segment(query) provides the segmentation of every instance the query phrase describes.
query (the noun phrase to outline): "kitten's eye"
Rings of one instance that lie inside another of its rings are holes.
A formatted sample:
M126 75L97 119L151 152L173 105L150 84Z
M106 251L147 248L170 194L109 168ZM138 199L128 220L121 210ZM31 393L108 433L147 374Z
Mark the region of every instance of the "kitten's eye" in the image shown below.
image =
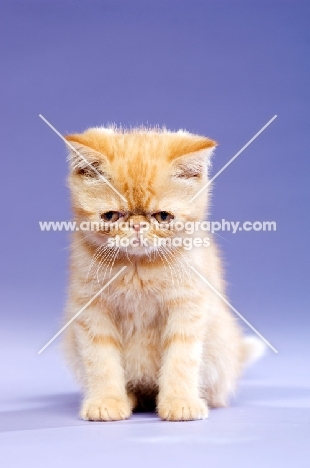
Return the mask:
M122 214L116 211L109 211L104 213L103 213L100 215L102 220L106 222L114 222L118 221L118 220L122 215Z
M84 177L89 178L94 178L98 177L98 172L101 173L101 172L99 169L99 162L93 162L93 163L86 166L77 170L77 174Z
M159 223L169 223L172 219L173 221L174 217L171 213L165 211L162 211L152 214L152 217L156 219Z

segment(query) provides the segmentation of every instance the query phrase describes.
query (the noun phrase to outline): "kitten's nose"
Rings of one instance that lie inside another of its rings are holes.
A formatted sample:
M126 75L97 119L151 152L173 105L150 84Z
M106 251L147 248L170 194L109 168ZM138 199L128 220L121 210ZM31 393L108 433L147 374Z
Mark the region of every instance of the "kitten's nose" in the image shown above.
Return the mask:
M136 232L140 231L140 226L141 228L140 224L141 223L137 224L134 224L133 227Z

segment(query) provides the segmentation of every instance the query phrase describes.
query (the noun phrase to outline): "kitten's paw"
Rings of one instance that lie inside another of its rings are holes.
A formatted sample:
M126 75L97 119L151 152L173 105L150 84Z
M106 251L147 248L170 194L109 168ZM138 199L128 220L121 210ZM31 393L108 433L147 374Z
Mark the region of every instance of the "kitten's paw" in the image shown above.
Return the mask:
M229 406L227 397L213 396L209 398L208 399L208 403L211 408L224 408Z
M104 398L102 399L87 399L83 402L80 413L81 418L85 420L96 421L110 421L123 420L129 418L132 412L131 405L128 399Z
M208 409L206 405L202 399L187 399L175 398L173 399L169 399L163 400L159 402L157 410L159 415L161 419L171 421L186 421L204 419L208 417Z

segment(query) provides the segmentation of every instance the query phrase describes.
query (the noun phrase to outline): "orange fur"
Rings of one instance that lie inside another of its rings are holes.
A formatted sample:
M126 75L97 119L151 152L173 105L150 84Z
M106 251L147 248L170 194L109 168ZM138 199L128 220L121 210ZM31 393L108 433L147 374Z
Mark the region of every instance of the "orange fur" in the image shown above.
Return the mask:
M224 287L221 263L213 239L209 248L198 247L188 250L178 247L155 248L154 239L184 236L184 232L157 230L151 224L145 234L150 247L109 248L107 241L118 236L129 239L139 235L132 226L129 230L111 227L108 232L75 232L72 239L70 281L66 320L70 319L124 264L126 269L67 329L65 339L66 353L84 387L84 398L80 417L91 420L115 420L129 417L137 401L136 396L157 395L157 412L162 419L173 420L201 419L207 417L207 406L225 406L234 388L245 359L245 345L238 326L223 301L194 274L188 265L193 265L224 295ZM67 140L127 199L127 204L84 163L72 150L69 155L70 163L69 186L71 191L72 207L76 221L99 221L102 213L113 211L121 214L134 225L149 221L154 213L167 211L180 221L203 221L210 196L207 189L192 203L188 202L208 180L208 166L211 153L216 143L210 139L185 132L169 132L165 130L139 128L130 131L96 128L79 135L66 136ZM191 235L205 238L207 233L200 231Z

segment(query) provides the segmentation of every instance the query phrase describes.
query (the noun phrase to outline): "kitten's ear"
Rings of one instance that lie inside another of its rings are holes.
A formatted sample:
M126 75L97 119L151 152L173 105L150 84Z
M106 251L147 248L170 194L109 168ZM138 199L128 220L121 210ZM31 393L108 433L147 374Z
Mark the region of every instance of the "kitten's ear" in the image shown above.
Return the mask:
M83 135L76 134L72 135L67 135L64 137L67 142L67 147L69 151L68 160L71 173L75 171L80 175L85 175L89 177L95 176L99 173L103 174L108 167L108 161L105 155L89 146L91 143Z
M207 175L210 164L211 156L217 144L215 141L205 138L199 141L196 146L192 143L189 147L189 151L184 154L174 158L172 166L173 170L172 177L182 179L196 179L201 178L205 175Z

